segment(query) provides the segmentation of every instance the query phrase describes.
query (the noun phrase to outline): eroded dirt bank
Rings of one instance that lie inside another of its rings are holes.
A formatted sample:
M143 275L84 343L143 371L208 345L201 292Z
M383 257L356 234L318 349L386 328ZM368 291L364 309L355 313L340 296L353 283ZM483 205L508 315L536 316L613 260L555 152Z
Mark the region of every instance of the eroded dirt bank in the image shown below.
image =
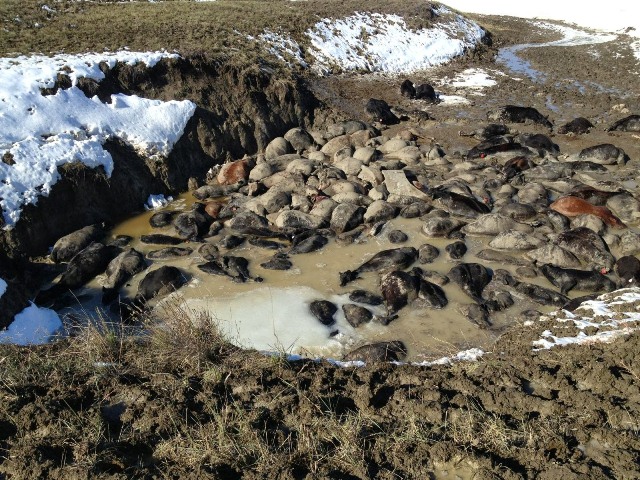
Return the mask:
M79 86L89 98L95 95L107 102L111 94L119 93L163 100L191 100L199 106L167 159L152 159L140 157L132 148L117 140L110 141L105 147L113 157L115 165L113 176L107 177L102 169L92 169L80 163L68 165L60 169L61 178L48 197L40 197L37 205L26 206L16 227L1 234L0 245L9 257L42 255L60 236L92 223L106 222L112 224L141 209L150 194L185 192L190 177L203 181L205 173L214 165L262 150L270 140L295 126L312 124L319 104L299 79L283 70L277 71L267 65L240 66L204 57L192 57L184 59L165 59L149 69L142 64L134 65L118 64L106 73L106 78L99 83L92 80L80 81Z

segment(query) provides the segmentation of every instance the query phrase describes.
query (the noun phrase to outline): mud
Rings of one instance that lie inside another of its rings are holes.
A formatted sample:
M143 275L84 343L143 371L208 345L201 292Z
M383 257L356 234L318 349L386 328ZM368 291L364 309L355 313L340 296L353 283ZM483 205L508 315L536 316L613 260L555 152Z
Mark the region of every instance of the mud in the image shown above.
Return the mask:
M640 160L640 146L634 135L605 129L626 111L636 111L639 93L628 76L620 75L618 62L606 62L615 52L615 42L603 42L599 35L589 44L559 46L559 34L550 23L537 27L527 24L531 35L522 38L523 22L491 18L488 24L500 32L493 52L485 51L481 57L463 59L445 67L411 76L415 82L430 81L445 101L434 105L418 100L409 100L400 94L400 79L378 75L311 78L307 80L315 95L347 117L367 120L363 110L368 95L384 98L405 119L400 124L384 129L383 134L389 138L408 130L417 136L417 146L439 144L451 161L460 163L467 151L478 143L477 139L458 134L475 130L487 124L487 112L508 104L533 106L554 122L554 132L569 119L584 115L596 125L589 134L576 136L551 133L551 140L559 145L561 160L576 155L584 148L601 143L613 143L626 151L630 158L628 164L598 172L578 173L571 179L594 184L615 180L622 181L634 193L638 188L635 176ZM245 347L339 358L354 347L369 341L402 340L409 348L410 360L429 358L452 346L461 350L473 347L489 348L496 337L528 311L548 312L554 306L532 303L520 294L514 307L491 316L492 328L483 330L460 315L460 308L470 302L456 285L450 284L443 287L450 301L446 309L436 311L424 308L405 308L387 329L374 322L364 328L352 329L339 312L337 327L322 327L309 315L308 304L315 299L330 299L339 305L345 302L350 288L361 288L378 291L378 275L365 275L347 288L338 288L338 272L354 268L378 251L395 246L387 240L387 232L398 228L410 236L407 245L417 247L427 242L441 251L435 262L420 266L444 275L456 262L447 258L444 250L453 240L428 238L420 233L420 221L395 219L387 224L381 232L360 244L341 246L331 239L328 246L316 253L292 256L294 269L284 272L268 271L257 266L271 257L272 252L246 244L232 251L249 259L252 272L265 280L263 284L236 284L224 278L204 275L197 270L198 255L172 262L188 273L192 283L181 293L189 305L211 311L229 335ZM476 255L487 246L492 237L468 235L464 262L480 262L493 269L508 269L514 274L519 266L535 267L531 261L519 258L519 264L481 259ZM152 232L148 222L150 212L120 223L111 233L138 236ZM466 87L457 79L470 68L483 69L497 84L482 88ZM500 60L506 51L529 63L527 69L545 74L529 75ZM511 124L511 128L524 133L550 133L538 125ZM188 193L164 210L184 209L195 200ZM578 57L582 72L572 64L550 63L552 58L563 59ZM295 309L298 323L292 326L286 312L281 311L283 304ZM525 281L549 288L554 288L541 274ZM613 97L612 82L618 82L625 95ZM84 300L81 310L99 304L99 298ZM134 241L133 246L147 254L152 248ZM591 85L590 89L574 88L568 80ZM488 158L482 165L500 165L500 158ZM134 278L128 293L133 295L138 278ZM99 291L99 280L88 288ZM158 232L172 234L170 229L153 229ZM420 118L419 112L427 112L430 119ZM612 252L618 257L622 253L613 245ZM563 49L561 53L549 54L550 49ZM575 290L570 298L585 294ZM551 200L560 193L550 190ZM631 223L629 228L637 232L637 224ZM384 311L373 312L382 317ZM509 41L518 42L514 48Z
M502 336L492 351L477 362L447 366L419 367L378 364L359 368L338 368L327 363L303 361L293 362L249 352L237 352L189 363L186 356L176 365L139 343L135 348L123 343L109 354L85 358L79 343L39 347L26 352L1 346L5 379L1 386L3 418L0 431L0 473L8 478L154 478L158 475L186 478L465 478L473 479L568 478L635 478L638 473L640 393L637 334L617 339L614 343L561 347L533 353L530 345L550 323L543 322ZM31 367L17 371L26 354ZM38 361L37 357L57 360Z

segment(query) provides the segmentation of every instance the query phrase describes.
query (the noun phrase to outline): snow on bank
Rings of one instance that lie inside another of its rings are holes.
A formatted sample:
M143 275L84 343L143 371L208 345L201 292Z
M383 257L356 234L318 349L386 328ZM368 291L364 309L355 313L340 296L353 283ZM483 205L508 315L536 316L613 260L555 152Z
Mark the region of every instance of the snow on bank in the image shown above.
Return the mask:
M562 346L574 344L587 344L597 342L610 342L619 337L640 329L640 287L622 289L599 296L595 300L583 302L574 312L562 310L541 318L541 321L553 321L554 325L543 332L540 339L533 342L534 350L549 349L556 346Z
M263 34L259 35L258 39L269 46L269 52L280 60L291 66L298 64L304 68L308 68L308 65L303 58L302 50L297 42L287 36L266 30ZM250 40L254 40L255 38L251 36L247 36Z
M0 297L2 297L6 291L7 288L7 284L5 280L0 278Z
M314 67L322 72L329 72L335 67L345 70L364 70L373 72L402 73L416 71L445 63L455 57L463 54L467 49L475 47L482 39L484 32L479 25L445 8L436 9L436 14L441 17L441 22L431 28L412 31L401 16L393 15L357 13L344 19L334 20L325 19L317 24L305 34L311 39L310 53L315 57Z
M407 73L424 69L442 64L476 46L484 36L484 30L477 24L443 7L435 10L439 20L432 28L411 30L402 17L396 15L372 13L358 13L342 19L323 19L305 33L311 43L307 53L307 60L313 70L323 74L335 71L362 71L392 73ZM306 68L307 64L303 58L300 46L294 41L282 35L267 31L258 38L269 46L269 50L278 58L287 61L292 60Z
M0 331L0 343L9 343L23 346L26 345L43 344L49 342L54 335L62 329L62 323L58 315L55 311L45 308L41 308L32 303L31 305L15 316L13 321L5 331Z
M0 154L5 156L0 166L0 200L6 228L10 228L19 220L22 207L26 204L35 204L41 195L47 195L60 177L57 168L66 163L79 161L93 168L102 166L108 176L113 172L113 161L102 145L110 138L119 138L133 147L144 157L167 156L181 135L187 122L195 112L195 105L188 101L175 101L165 102L118 94L111 96L111 103L102 103L97 97L87 98L77 86L78 79L83 77L101 81L105 76L100 67L103 62L112 69L118 61L132 65L143 61L150 68L163 58L177 56L164 52L136 52L122 51L117 53L20 57L0 59ZM53 95L43 95L40 89L53 88L58 75L67 75L72 86L66 89L60 89Z

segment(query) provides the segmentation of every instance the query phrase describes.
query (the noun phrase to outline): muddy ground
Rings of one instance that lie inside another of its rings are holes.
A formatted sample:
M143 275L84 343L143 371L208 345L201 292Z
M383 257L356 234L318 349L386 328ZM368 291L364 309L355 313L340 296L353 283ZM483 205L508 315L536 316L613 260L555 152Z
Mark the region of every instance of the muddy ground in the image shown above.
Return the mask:
M476 362L426 368L383 364L341 369L324 362L292 362L234 348L203 328L186 327L181 313L174 312L175 326L152 334L148 342L124 341L114 334L89 332L59 344L25 349L3 346L0 351L0 478L346 478L420 479L429 478L547 478L638 478L640 454L640 335L634 332L608 344L559 347L534 353L532 343L548 325L544 322L518 326L500 337L489 353ZM577 116L587 116L597 127L586 137L551 136L565 154L599 143L613 143L627 151L631 167L640 163L640 142L634 133L605 133L605 127L629 113L640 113L637 64L619 41L594 46L530 49L520 53L549 76L544 84L495 74L499 84L471 97L473 105L425 105L400 97L397 78L378 76L307 79L316 95L353 117L362 118L362 108L368 97L382 98L405 111L409 119L397 128L418 128L450 152L469 149L476 142L457 134L486 124L486 111L509 103L536 107L558 126ZM494 47L411 79L434 82L474 66L507 72L494 62L495 49L509 44L556 39L552 33L530 27L528 23L495 17L480 17L480 23L493 33ZM567 88L566 79L589 79L603 87ZM415 110L426 110L432 119L417 116Z

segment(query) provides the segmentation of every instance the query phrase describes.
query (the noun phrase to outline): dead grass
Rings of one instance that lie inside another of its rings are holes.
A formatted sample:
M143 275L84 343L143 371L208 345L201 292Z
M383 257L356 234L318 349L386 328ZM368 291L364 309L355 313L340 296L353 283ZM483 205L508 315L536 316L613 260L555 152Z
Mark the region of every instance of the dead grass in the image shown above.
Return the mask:
M510 465L545 465L547 450L562 459L577 458L575 432L587 439L590 434L585 428L637 445L636 407L631 398L624 410L610 408L605 424L600 425L590 397L567 407L565 416L529 415L525 392L505 382L503 394L514 396L510 405L491 401L495 379L504 374L507 364L497 358L477 369L451 368L419 369L412 367L340 369L316 362L288 362L282 355L272 359L233 347L221 334L213 317L188 309L179 296L173 296L138 326L138 335L131 337L126 329L102 320L80 329L73 338L39 347L0 346L0 475L32 470L34 478L73 477L84 471L98 477L114 474L138 478L145 475L179 479L190 473L200 478L239 478L240 472L249 472L257 478L431 478L436 464L448 464L460 458L462 472L498 468L491 462L508 460ZM635 385L637 365L624 362L624 374ZM583 417L574 413L583 409Z
M26 347L1 345L0 364L4 372L0 379L0 385L9 392L27 384L50 383L69 373L79 376L113 374L130 374L147 375L160 372L182 372L199 375L207 371L209 375L229 357L240 350L224 338L215 319L206 312L196 312L187 308L181 296L176 295L151 313L144 315L137 325L124 325L112 322L101 312L89 315L71 328L72 336L49 345Z
M266 29L276 32L286 32L305 46L303 32L322 18L340 18L359 11L400 14L404 17L411 28L423 28L430 24L430 12L427 4L417 4L400 0L376 1L352 0L311 0L300 2L285 0L218 0L214 2L200 2L181 0L152 3L145 2L79 1L64 0L49 3L54 12L44 9L42 0L4 0L0 5L0 56L31 53L76 53L90 51L116 50L127 47L133 50L176 50L183 54L202 52L227 56L236 53L260 55L259 46L247 39L247 35L257 36Z

